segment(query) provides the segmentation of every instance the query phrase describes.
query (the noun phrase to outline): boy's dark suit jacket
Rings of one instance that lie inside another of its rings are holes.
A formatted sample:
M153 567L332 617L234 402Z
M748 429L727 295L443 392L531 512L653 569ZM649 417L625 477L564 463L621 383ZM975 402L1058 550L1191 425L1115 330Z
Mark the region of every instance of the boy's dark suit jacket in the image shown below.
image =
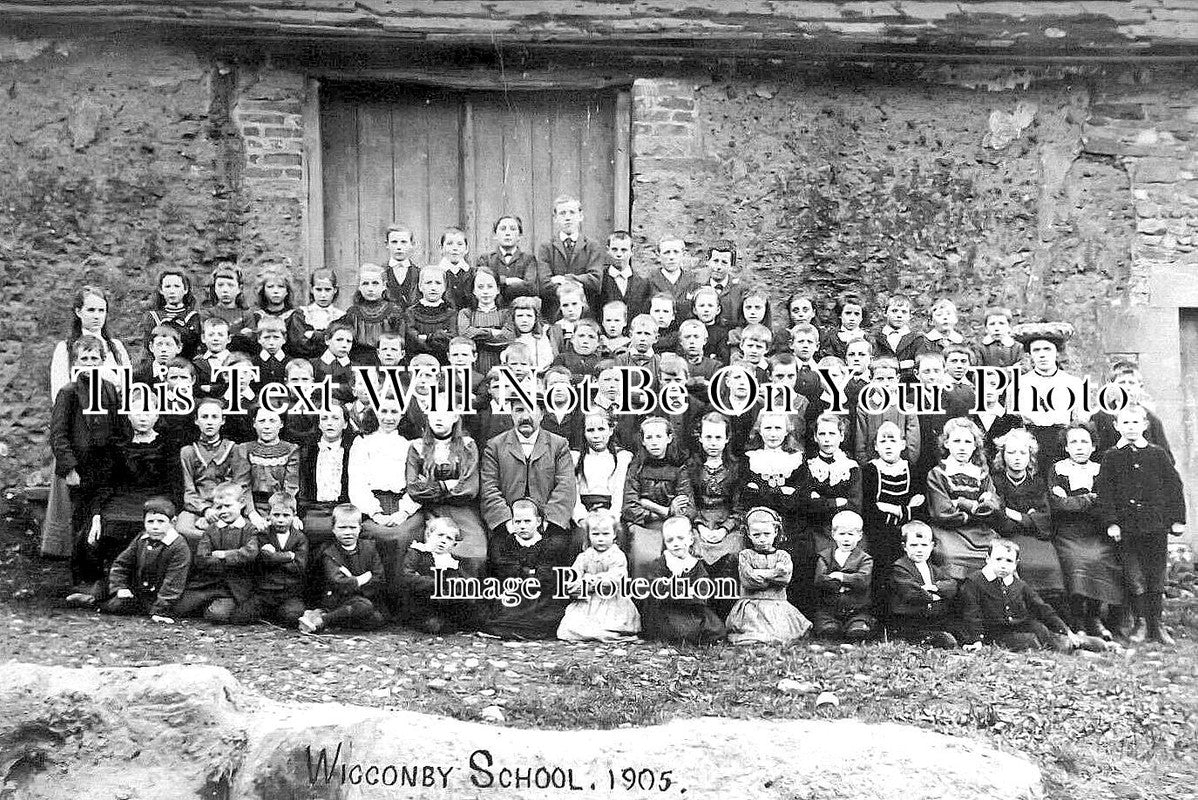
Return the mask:
M512 298L525 295L536 296L536 285L528 282L536 279L536 258L531 254L516 248L510 263L505 263L502 254L497 250L481 255L476 259L475 268L485 267L499 277L499 286L504 305L509 304ZM507 277L519 278L526 282L523 287L506 287L502 280Z
M601 281L601 272L606 256L604 246L580 234L572 251L568 256L561 238L555 233L551 242L538 246L534 273L526 278L543 300L542 319L550 322L555 321L557 312L557 297L555 287L549 282L553 276L571 275L581 283L588 297L592 297L598 291Z
M890 578L889 595L889 609L892 616L926 619L948 614L949 601L956 597L958 589L958 582L947 576L943 569L929 562L928 566L933 581L939 590L939 601L923 589L923 579L914 563L906 555L895 562Z
M815 575L814 584L820 595L819 607L823 610L836 612L851 611L864 608L870 604L870 594L873 560L859 545L851 553L844 566L839 566L835 561L832 548L819 553ZM849 579L843 582L825 577L834 572L842 572Z
M592 309L592 314L596 320L602 322L602 309L606 303L618 300L624 302L627 307L627 321L631 321L636 315L649 313L652 290L647 280L634 271L628 282L626 292L621 293L616 281L605 267L602 274L601 285Z

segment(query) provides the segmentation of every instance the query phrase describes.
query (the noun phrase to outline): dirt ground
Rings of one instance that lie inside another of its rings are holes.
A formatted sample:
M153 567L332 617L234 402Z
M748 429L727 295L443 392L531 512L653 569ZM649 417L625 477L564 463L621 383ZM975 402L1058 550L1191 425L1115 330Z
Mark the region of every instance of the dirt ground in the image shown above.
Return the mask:
M216 627L195 620L160 626L147 620L110 618L60 605L68 587L65 564L36 557L37 538L21 524L8 524L0 534L0 660L63 665L148 666L170 662L214 664L228 668L242 683L276 699L396 707L523 727L632 727L685 717L792 718L830 717L906 723L1026 753L1042 767L1048 797L1105 800L1112 798L1198 799L1198 605L1192 598L1168 601L1166 615L1179 642L1175 649L1146 648L1094 655L1014 654L988 648L978 653L935 651L891 642L851 648L805 641L793 646L677 648L648 643L594 644L500 642L471 635L430 636L395 627L367 635L307 636L272 626ZM834 693L839 705L815 705L820 692Z

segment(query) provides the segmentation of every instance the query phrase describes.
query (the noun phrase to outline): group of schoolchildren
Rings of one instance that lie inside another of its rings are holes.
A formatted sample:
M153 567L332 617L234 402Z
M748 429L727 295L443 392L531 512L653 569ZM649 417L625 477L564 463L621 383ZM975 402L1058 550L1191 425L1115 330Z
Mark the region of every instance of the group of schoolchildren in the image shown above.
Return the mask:
M980 341L967 342L950 299L935 300L926 331L912 329L913 302L896 294L877 306L882 322L871 327L866 302L848 294L837 299L831 328L816 328L816 298L797 291L774 320L770 290L737 279L735 246L720 240L706 250L705 270L690 272L681 240L665 238L647 275L632 268L632 238L626 231L609 235L606 248L583 235L581 205L567 196L554 201L554 236L533 254L521 250L521 219L507 215L494 224L495 249L470 263L466 235L451 227L440 236L441 263L418 266L414 233L400 224L387 230L387 264L363 264L348 309L334 271L314 270L305 306L284 268L263 269L249 304L238 268L218 266L198 304L186 270L163 270L137 353L108 334L108 294L90 285L77 294L73 330L53 356L51 445L55 474L42 551L72 558L73 604L167 620L193 615L228 624L268 619L309 632L400 623L431 632L472 629L503 637L599 640L636 636L671 641L789 642L809 634L856 643L885 635L940 647L992 643L1012 648L1101 649L1118 637L1172 643L1161 619L1167 536L1185 531L1184 490L1134 364L1116 363L1110 377L1131 399L1121 411L1080 418L1078 408L1027 406L1015 413L1000 380L983 380L982 412L975 411L974 367L1017 367L1026 388L1080 390L1080 380L1059 367L1068 325L1012 325L1011 311L988 309ZM643 415L613 414L623 367L646 368L654 387L684 386L683 408ZM330 377L337 387L326 410L304 414L300 397L282 412L253 402L264 383L301 385ZM540 596L484 601L439 594L449 576L532 582ZM472 367L474 414L449 413L435 405L447 365ZM133 380L197 398L190 414L165 413L160 396L142 392L121 415L120 367L133 368ZM406 406L391 392L375 403L357 367L406 367L413 392ZM942 410L925 414L864 401L868 392L933 389ZM561 411L549 400L589 376L597 389L590 408ZM673 595L631 598L619 592L629 577L668 580ZM545 408L522 408L505 378L538 381ZM685 588L721 576L740 588L736 596L701 597ZM786 409L767 409L754 385L785 390ZM565 598L553 592L561 567L574 567ZM719 372L723 412L712 409L711 382ZM256 368L244 382L228 379L240 367ZM83 413L98 396L104 413Z

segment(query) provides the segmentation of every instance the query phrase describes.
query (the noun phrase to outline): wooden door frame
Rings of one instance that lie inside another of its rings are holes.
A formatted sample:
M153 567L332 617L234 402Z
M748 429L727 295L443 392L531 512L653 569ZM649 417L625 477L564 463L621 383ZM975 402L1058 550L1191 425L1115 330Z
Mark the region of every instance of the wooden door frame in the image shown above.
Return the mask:
M380 76L367 72L357 77L360 81L385 80L389 83L409 83L455 89L468 88L481 91L500 91L519 88L546 92L615 89L613 205L613 227L630 231L632 189L631 174L631 83L622 81L618 84L604 85L577 79L547 82L543 76L529 76L527 85L522 81L510 81L497 74L490 81L472 76L472 85L466 86L446 75L439 82L436 74L428 73L425 80L416 80L412 74L406 74L401 81L397 75ZM303 180L306 190L302 199L302 211L306 232L304 291L306 297L307 275L325 266L324 196L320 102L321 77L334 77L317 73L306 77L303 109ZM462 198L461 208L467 219L472 221L474 212L469 198ZM473 147L463 154L463 170L473 169ZM463 128L464 140L473 135L471 125ZM340 81L350 77L341 73L335 75Z

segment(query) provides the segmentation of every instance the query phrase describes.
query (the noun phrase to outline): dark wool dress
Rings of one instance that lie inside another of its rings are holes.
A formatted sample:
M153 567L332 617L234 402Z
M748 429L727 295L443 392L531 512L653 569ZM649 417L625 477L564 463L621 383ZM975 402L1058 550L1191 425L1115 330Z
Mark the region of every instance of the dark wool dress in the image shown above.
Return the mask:
M1024 514L1024 522L1016 522L1004 514L996 516L995 527L1000 535L1017 543L1020 548L1018 571L1020 577L1042 596L1049 597L1063 595L1065 585L1057 552L1051 541L1052 530L1049 520L1048 494L1043 479L1038 475L1026 475L1023 480L1015 483L1005 471L996 474L993 479L996 489L1006 508Z
M518 597L516 605L506 606L496 600L483 630L500 638L523 639L553 639L567 607L568 598L556 599L555 567L568 567L571 563L568 538L564 536L544 536L530 545L524 546L514 535L506 534L495 537L490 546L488 564L490 577L502 580L512 578L522 580L533 577L540 585L540 594L535 598Z
M1095 512L1094 480L1099 472L1099 464L1092 461L1080 464L1067 459L1053 465L1052 485L1064 491L1067 496L1063 498L1051 492L1049 497L1055 534L1053 541L1061 564L1066 588L1070 595L1075 595L1114 605L1121 605L1124 601L1122 576L1116 544L1107 536Z
M646 598L642 610L642 637L673 643L706 644L725 639L726 632L724 624L705 600L681 596L664 599ZM693 586L695 581L709 577L702 561L697 559L694 565L678 576L677 582L683 586ZM673 576L664 555L652 562L647 576L651 581L658 579L669 581Z

